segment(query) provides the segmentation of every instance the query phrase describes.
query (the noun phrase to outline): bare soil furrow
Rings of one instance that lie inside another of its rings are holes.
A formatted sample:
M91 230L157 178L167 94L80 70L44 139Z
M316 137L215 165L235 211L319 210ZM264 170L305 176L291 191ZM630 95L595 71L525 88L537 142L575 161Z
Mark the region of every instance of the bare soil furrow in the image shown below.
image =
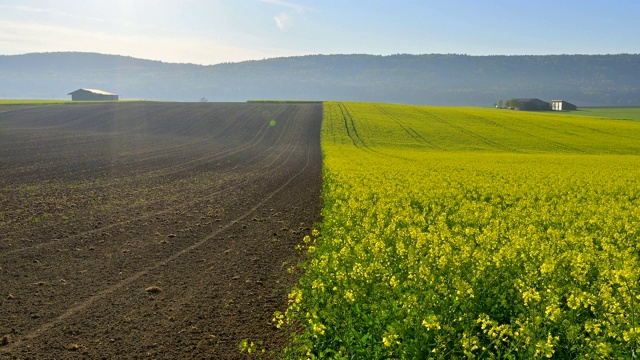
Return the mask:
M108 224L62 238L58 238L32 245L3 251L0 256L10 256L18 252L31 251L60 242L94 234L99 234L114 228L141 221L154 217L174 212L181 208L190 207L202 202L210 201L220 194L223 194L251 182L255 182L260 176L267 176L283 167L289 165L285 162L277 163L284 154L288 154L287 159L292 155L291 150L295 145L290 138L285 139L286 146L274 156L270 158L265 157L276 145L271 145L263 152L256 154L252 152L250 155L245 155L245 163L234 161L234 165L230 170L241 174L245 174L246 178L239 179L232 181L229 180L225 182L225 186L198 198L177 204L172 204L171 207L158 211L144 214L135 218ZM183 197L185 192L193 192L193 189L186 189L175 195ZM138 214L132 209L127 209L129 213ZM102 186L107 189L110 184L106 184ZM61 225L56 223L51 225L56 226ZM289 134L296 134L292 130Z
M98 358L245 358L238 351L238 344L244 337L262 341L269 350L279 349L286 339L270 322L274 311L286 308L286 292L297 278L286 270L301 258L295 247L319 220L321 179L320 124L322 116L322 104L163 104L143 103L37 107L0 112L0 139L25 139L31 130L37 140L21 143L19 152L0 146L1 168L18 170L4 174L0 202L0 252L0 337L6 339L0 346L0 358L21 359ZM133 133L142 141L94 142L95 149L87 149L90 140L106 132L115 140ZM139 159L129 155L105 166L106 153L131 151L136 145ZM163 152L156 142L171 138L171 151ZM56 162L54 167L44 165L37 171L42 158ZM57 131L42 131L42 127L58 127Z

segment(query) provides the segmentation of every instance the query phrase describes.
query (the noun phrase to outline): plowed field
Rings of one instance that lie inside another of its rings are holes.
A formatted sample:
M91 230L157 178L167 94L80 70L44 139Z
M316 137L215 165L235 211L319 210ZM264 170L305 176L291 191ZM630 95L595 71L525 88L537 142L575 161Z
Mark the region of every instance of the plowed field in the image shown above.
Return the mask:
M77 358L242 358L237 346L242 339L264 339L266 349L277 349L286 339L271 322L274 311L286 309L287 292L298 276L287 271L301 256L295 247L319 220L321 177L320 126L322 118L322 104L122 103L3 108L0 112L0 357L46 359Z

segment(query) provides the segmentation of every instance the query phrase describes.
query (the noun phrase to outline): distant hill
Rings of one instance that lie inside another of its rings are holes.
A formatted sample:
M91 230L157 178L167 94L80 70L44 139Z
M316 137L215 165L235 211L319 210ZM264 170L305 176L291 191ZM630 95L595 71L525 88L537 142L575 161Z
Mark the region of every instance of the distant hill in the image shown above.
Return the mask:
M79 88L96 88L119 94L122 99L138 99L196 101L203 97L211 101L242 101L253 99L342 100L419 104L491 106L498 99L537 97L544 100L563 99L580 106L640 106L640 54L597 55L495 56L475 56L443 54L378 56L370 55L314 55L229 63L208 66L167 63L122 56L89 53L59 52L0 56L0 98L70 98L66 94Z

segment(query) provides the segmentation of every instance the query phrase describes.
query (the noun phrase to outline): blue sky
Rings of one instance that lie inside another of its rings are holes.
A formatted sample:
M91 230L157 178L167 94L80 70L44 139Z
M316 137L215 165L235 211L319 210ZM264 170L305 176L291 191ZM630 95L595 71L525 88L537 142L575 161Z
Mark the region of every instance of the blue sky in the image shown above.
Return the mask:
M211 64L296 55L361 53L385 55L401 53L419 54L432 53L453 53L475 55L576 54L640 53L640 0L532 0L528 1L482 0L369 0L121 0L98 1L90 0L0 0L0 54L6 55L36 52L69 51L84 51L125 55L168 62Z

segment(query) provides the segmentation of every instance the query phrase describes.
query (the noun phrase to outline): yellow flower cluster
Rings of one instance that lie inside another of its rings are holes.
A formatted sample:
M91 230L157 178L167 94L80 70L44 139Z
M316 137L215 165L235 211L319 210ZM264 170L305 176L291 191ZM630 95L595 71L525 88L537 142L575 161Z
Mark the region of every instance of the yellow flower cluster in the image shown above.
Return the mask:
M324 206L321 231L304 240L309 249L305 276L290 295L286 319L306 328L296 339L306 354L321 357L389 358L579 358L628 357L638 352L640 332L640 123L551 114L535 114L471 108L445 108L349 103L325 103L322 139L324 155Z

